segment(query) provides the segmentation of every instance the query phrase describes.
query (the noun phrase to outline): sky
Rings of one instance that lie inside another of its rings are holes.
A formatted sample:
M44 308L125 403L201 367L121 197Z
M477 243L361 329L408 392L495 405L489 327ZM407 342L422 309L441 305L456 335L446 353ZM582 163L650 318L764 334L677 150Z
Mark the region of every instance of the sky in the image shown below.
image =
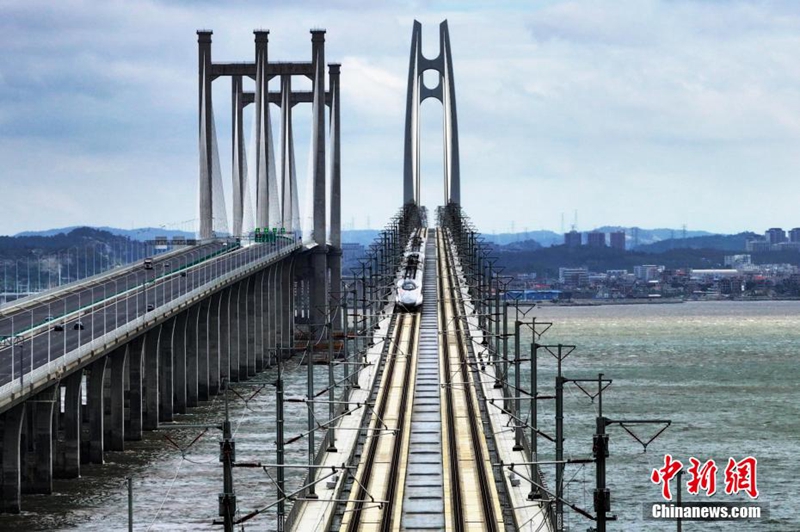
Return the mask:
M193 0L0 0L0 234L73 225L194 227L198 209L197 28L213 29L213 60L253 61L253 28L270 29L269 60L310 61L310 28L326 28L326 60L342 63L342 137L343 227L382 227L402 202L403 142L408 58L413 19L423 23L423 51L428 58L438 55L438 22L448 19L453 56L461 157L462 205L483 233L562 228L562 219L581 230L607 225L681 228L727 233L800 225L797 203L800 183L800 2L703 0L455 1L376 2L372 0L213 1ZM422 105L422 203L433 209L442 202L442 110L435 100ZM214 81L214 103L224 179L230 180L230 81ZM303 193L312 113L308 105L296 107L294 124L298 177Z

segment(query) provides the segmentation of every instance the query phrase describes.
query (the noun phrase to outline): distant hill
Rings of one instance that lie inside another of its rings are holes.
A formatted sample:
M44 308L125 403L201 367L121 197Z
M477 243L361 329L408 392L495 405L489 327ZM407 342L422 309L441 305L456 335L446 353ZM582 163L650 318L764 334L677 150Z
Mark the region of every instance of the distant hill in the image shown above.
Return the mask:
M505 252L516 252L531 251L536 250L542 248L542 245L535 240L526 240L515 242L500 246L497 246L497 248Z
M123 236L127 237L133 240L144 241L152 240L157 236L166 236L170 238L176 236L182 236L186 238L195 238L195 233L185 231L150 227L138 228L129 230L105 226L90 228L100 231L105 231L114 235ZM70 227L58 228L39 231L27 231L18 233L13 237L46 236L53 236L61 233L67 234L76 229L87 227L85 226L72 226Z
M578 248L569 248L562 245L526 251L514 251L501 247L495 248L494 255L498 257L498 265L507 267L505 272L510 274L535 272L540 276L555 278L558 274L559 267L585 267L594 272L603 272L614 269L624 269L632 272L634 266L648 264L663 265L669 269L694 268L722 268L725 255L731 251L722 249L698 249L694 248L678 249L669 249L661 253L645 252L639 250L625 251L608 248L592 248L585 246ZM763 264L786 263L800 265L800 253L793 251L751 253L754 264Z
M544 230L513 233L483 234L487 241L499 245L506 245L516 242L533 239L543 247L557 246L564 244L564 234ZM683 234L681 229L658 228L654 229L638 228L638 248L667 240L674 236L680 238ZM621 231L626 233L627 248L631 250L634 246L634 235L636 227L603 226L590 230L582 231L584 242L586 238L585 233L594 231L606 233ZM695 237L710 236L716 236L708 231L686 231L687 240Z
M760 235L750 232L744 232L734 235L718 235L700 236L684 239L680 238L663 240L649 245L640 246L635 250L647 253L661 253L675 249L714 249L733 252L744 252L746 248L746 241Z
M342 230L342 242L347 243L355 243L367 246L372 243L379 233L379 230L367 229L362 229L358 230Z
M563 235L547 230L539 230L535 231L529 231L513 233L485 234L481 235L489 242L502 246L528 240L534 240L541 246L546 247L563 244Z
M674 238L678 239L682 238L683 233L683 229L660 228L650 229L635 227L609 226L603 226L592 230L607 233L619 231L624 231L626 234L627 249L631 249L635 247L639 248L648 245ZM696 231L686 230L686 239L694 237L709 236L714 234L709 232L700 230ZM638 230L638 246L635 246L635 235Z

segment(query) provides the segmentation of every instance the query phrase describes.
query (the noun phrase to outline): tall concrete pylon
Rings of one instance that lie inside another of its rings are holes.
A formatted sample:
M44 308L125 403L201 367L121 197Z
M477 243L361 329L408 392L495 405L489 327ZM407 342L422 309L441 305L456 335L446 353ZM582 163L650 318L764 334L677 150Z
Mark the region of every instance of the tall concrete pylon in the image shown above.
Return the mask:
M212 30L198 30L199 88L199 146L200 158L199 189L200 219L199 238L204 239L211 238L213 230L213 214L212 203L213 199L212 174L213 165L212 152L212 122L213 116L211 92L212 80L211 40Z
M269 31L261 30L254 30L255 39L256 85L255 92L256 150L256 227L267 228L270 224L270 203L269 168L271 152L270 147L271 143L269 121L269 91L268 84L269 78L267 73L268 57L267 53Z
M439 27L439 35L440 47L438 56L433 59L426 59L422 53L421 24L415 20L412 35L409 70L405 135L404 174L404 203L420 204L420 105L426 98L435 98L443 104L444 166L444 187L445 203L460 203L460 176L457 116L451 50L447 20L443 21ZM423 81L423 73L429 70L439 72L439 84L435 87L426 87Z

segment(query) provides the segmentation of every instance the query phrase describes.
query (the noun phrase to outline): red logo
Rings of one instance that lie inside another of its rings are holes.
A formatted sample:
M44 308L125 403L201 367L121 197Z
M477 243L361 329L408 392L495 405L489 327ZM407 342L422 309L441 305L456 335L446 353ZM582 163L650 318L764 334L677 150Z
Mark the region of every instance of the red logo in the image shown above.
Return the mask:
M725 480L725 494L736 494L741 491L745 492L749 497L754 499L758 497L758 491L756 481L757 459L751 456L749 456L738 462L730 457L724 472Z
M682 469L683 465L679 460L673 460L671 454L666 454L664 458L664 466L658 469L654 469L651 474L651 481L656 484L662 484L662 496L667 500L672 500L672 496L669 483L674 476Z
M716 474L718 469L713 458L707 461L701 465L700 461L694 457L689 458L691 465L687 471L690 477L687 483L687 489L688 493L697 495L701 489L705 492L707 496L712 496L716 491Z
M730 457L724 471L724 492L730 496L744 491L752 500L758 497L757 480L757 459L749 456L739 461ZM689 458L690 465L687 470L689 478L686 484L688 494L698 495L702 491L708 496L715 495L717 488L717 477L718 468L714 460L710 459L704 462L694 457ZM684 467L681 461L673 459L670 454L665 454L663 467L652 470L650 479L655 484L660 484L662 489L662 495L665 500L672 501L672 495L669 483Z

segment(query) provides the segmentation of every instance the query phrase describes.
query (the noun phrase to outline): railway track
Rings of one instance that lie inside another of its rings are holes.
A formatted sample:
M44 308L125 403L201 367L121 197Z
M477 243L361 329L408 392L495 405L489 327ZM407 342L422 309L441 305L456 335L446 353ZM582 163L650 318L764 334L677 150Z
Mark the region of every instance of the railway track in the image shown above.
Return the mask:
M451 250L444 231L438 231L437 238L439 277L440 356L442 369L443 419L442 442L445 455L444 468L446 492L445 509L448 520L447 530L462 531L471 530L504 531L503 515L493 476L489 454L483 434L480 411L469 371L466 346L467 336L459 307L460 293Z
M425 298L419 313L394 313L389 348L360 460L338 530L351 532L362 531L438 530L457 531L505 531L505 524L481 420L481 413L468 362L468 332L462 318L461 294L452 252L444 231L439 229L429 241L426 253Z
M381 380L380 392L365 445L364 455L356 473L356 480L346 507L340 530L352 532L363 530L392 530L392 517L401 505L394 502L402 499L401 480L404 476L407 456L403 449L408 445L411 391L414 387L417 344L418 340L420 314L395 313L394 318L396 322L388 356Z

